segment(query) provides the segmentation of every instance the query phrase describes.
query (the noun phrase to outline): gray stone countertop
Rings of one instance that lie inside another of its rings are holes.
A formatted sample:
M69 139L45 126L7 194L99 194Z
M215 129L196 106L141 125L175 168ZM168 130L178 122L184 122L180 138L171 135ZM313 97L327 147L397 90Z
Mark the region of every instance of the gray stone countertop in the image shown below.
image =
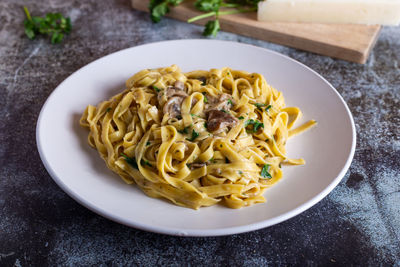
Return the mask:
M35 126L41 107L56 86L75 71L94 60L121 49L151 42L174 39L201 38L201 27L167 19L156 25L152 24L145 13L132 10L128 1L119 0L111 1L72 1L52 0L40 1L2 0L0 6L0 142L0 266L109 265L141 266L164 265L205 265L272 266L358 265L363 266L400 265L400 34L400 27L384 27L368 62L363 66L224 32L219 33L217 39L248 43L274 50L298 60L320 73L335 86L347 103L354 117L358 140L354 159L349 170L339 185L323 200L298 216L269 228L231 236L200 238L175 237L140 231L110 221L88 210L66 195L54 182L45 169L38 155L35 139ZM45 39L28 40L24 34L23 25L24 14L21 7L26 4L35 16L50 12L60 12L72 19L73 31L60 45L52 45Z

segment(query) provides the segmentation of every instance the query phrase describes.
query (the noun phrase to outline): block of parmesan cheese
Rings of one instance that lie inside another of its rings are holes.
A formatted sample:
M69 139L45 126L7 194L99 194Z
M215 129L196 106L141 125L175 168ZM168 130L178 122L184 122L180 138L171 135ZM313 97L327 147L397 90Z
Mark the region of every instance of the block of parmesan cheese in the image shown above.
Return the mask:
M339 23L366 24L399 25L400 21L400 0L266 0L259 2L258 8L258 20L272 22L296 22L319 23Z

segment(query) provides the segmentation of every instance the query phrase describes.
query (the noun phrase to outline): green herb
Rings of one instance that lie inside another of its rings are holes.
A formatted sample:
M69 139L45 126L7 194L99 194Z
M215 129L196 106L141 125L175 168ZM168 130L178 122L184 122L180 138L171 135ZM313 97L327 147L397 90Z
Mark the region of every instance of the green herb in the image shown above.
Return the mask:
M143 165L148 165L146 166L152 167L152 165L148 162L150 161L144 160L142 158L141 163Z
M197 9L206 13L199 15L188 20L189 23L202 19L212 17L215 19L209 20L206 24L202 35L209 36L216 36L216 35L220 29L219 16L247 12L256 11L258 4L261 0L226 0L228 1L221 0L198 0L195 2L195 6ZM221 7L230 8L230 10L220 11Z
M133 168L138 169L138 166L136 161L135 158L132 158L123 153L121 153L121 156L123 156L126 162L133 167Z
M199 115L195 114L191 114L193 113L189 114L193 117L196 117L201 118Z
M223 109L220 110L225 113L230 114L229 112Z
M269 140L270 139L266 139L265 142L268 142Z
M185 126L183 130L182 130L177 131L182 134L188 134L189 132L188 131L190 128L190 126L186 126L186 128Z
M194 4L195 8L205 13L189 19L188 22L191 23L198 20L208 18L213 18L207 22L203 31L203 35L208 36L216 36L216 35L220 29L219 17L225 15L247 12L257 11L258 3L263 0L197 0ZM170 11L170 7L180 4L184 0L150 0L149 7L150 12L152 21L156 23L160 21L162 16L166 15ZM228 10L220 11L221 8L229 9Z
M216 36L220 29L220 24L218 19L214 20L211 20L206 23L203 33L204 36Z
M265 164L262 169L261 172L261 177L266 178L267 178L271 179L272 177L270 173L269 172L270 166L269 164Z
M272 105L268 105L265 109L265 111L267 111L268 112L271 107L272 109Z
M204 126L207 130L208 126L207 121L206 123L205 121Z
M204 95L204 103L208 103L208 100L206 95Z
M160 92L161 90L161 89L154 85L152 87L156 92Z
M167 14L170 10L169 7L172 6L176 6L182 2L184 0L150 0L149 7L150 12L152 21L155 23L159 22L163 16Z
M256 103L252 104L255 105L258 109L262 109L263 106L266 106L266 104L260 103Z
M148 146L152 143L148 141L147 141L146 144L146 146Z
M283 167L282 166L281 162L280 164L279 162L279 168Z
M243 173L243 172L239 170L238 172L241 176Z
M233 106L233 103L231 99L228 99L228 103L232 106Z
M60 13L48 13L43 17L31 16L29 11L28 11L27 7L24 7L24 11L26 15L24 22L25 33L29 39L34 39L38 35L42 34L43 35L51 36L51 43L53 44L60 43L63 39L65 34L69 34L71 30L71 23L70 18L66 18Z
M110 111L111 111L112 108L110 107L108 107L105 112L108 113Z
M252 132L255 133L257 132L259 128L263 128L264 126L264 124L257 120L250 119L245 122L244 127L246 127L250 125L253 126L252 131L248 130L248 132Z
M243 120L244 118L245 117L241 116L237 118L240 120Z
M200 134L193 129L192 132L192 137L191 138L187 138L187 140L192 141L194 141L199 135Z

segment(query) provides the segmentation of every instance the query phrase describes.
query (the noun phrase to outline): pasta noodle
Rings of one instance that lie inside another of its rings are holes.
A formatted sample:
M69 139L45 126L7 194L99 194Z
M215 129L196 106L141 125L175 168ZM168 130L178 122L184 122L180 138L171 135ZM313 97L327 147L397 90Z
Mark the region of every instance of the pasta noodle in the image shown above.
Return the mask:
M116 173L128 184L135 183L150 197L165 198L178 205L195 209L204 206L210 206L220 202L231 208L239 208L257 203L265 202L264 191L282 178L281 164L304 165L304 159L291 159L286 156L285 146L288 138L308 129L317 123L312 120L296 129L292 129L294 124L302 115L300 109L295 107L285 107L283 94L270 86L261 74L234 70L227 68L182 73L177 65L163 68L141 70L126 81L126 89L121 93L95 106L89 105L83 113L80 124L89 130L88 143L97 150L109 168Z

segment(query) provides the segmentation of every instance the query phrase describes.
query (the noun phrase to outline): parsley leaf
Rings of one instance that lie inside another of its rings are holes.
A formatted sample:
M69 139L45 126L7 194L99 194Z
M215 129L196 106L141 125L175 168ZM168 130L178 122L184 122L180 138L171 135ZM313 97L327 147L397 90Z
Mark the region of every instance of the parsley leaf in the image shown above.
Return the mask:
M161 90L161 89L154 85L152 85L152 87L156 92L160 92Z
M199 135L200 134L193 129L192 132L192 137L191 138L187 138L187 140L192 141L194 141Z
M270 166L269 164L265 164L262 169L261 172L261 177L271 179L272 177L270 173L269 172Z
M184 0L150 0L149 5L149 7L151 19L154 23L158 23L161 19L164 16L170 11L169 7L172 6L176 6L182 2Z
M141 159L141 163L142 165L146 165L150 167L152 167L152 166L149 162L149 161Z
M217 12L219 9L221 5L221 0L197 0L195 3L195 7L199 10L205 12L213 12L211 11Z
M211 20L206 23L203 33L204 36L216 36L220 29L220 24L218 19L214 20Z
M123 153L121 153L121 156L123 156L126 162L133 167L133 168L138 169L138 166L136 161L135 158L132 157L132 158Z
M51 42L53 44L60 43L63 39L65 34L69 34L71 30L71 22L69 17L65 18L62 14L58 13L48 13L43 17L35 17L37 16L32 17L27 7L24 7L24 11L26 15L24 22L25 33L29 39L33 39L39 34L50 36Z
M233 106L233 103L231 99L228 99L228 103L232 106Z
M108 113L110 111L111 111L112 108L110 107L108 107L105 112Z
M246 127L250 125L251 127L252 125L252 130L248 130L246 131L255 133L257 132L259 128L264 128L264 124L257 120L250 119L245 122L244 127Z
M188 131L190 128L190 126L186 126L186 128L185 126L183 130L178 130L179 133L184 134L188 134L189 132Z
M268 105L265 109L265 111L267 111L268 112L271 107L272 109L272 105Z
M260 103L256 103L252 104L255 105L258 109L262 109L263 106L266 106L266 104Z

